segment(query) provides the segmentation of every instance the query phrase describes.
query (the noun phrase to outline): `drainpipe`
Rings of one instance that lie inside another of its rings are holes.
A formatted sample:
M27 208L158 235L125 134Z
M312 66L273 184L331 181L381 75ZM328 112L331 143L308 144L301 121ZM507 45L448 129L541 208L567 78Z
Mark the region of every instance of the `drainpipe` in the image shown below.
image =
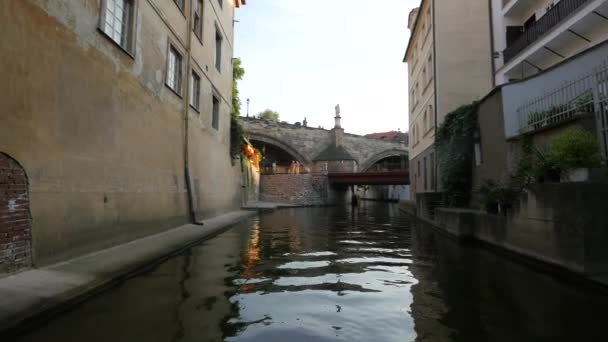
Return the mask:
M192 2L190 2L187 18L187 31L186 56L187 63L186 66L186 74L185 81L186 79L185 93L183 97L184 101L184 114L183 112L184 120L184 148L183 152L184 164L184 173L187 197L189 220L191 224L202 225L202 223L197 221L194 207L193 192L190 178L189 161L189 111L190 91L191 83L190 85L191 69L191 59L192 23Z

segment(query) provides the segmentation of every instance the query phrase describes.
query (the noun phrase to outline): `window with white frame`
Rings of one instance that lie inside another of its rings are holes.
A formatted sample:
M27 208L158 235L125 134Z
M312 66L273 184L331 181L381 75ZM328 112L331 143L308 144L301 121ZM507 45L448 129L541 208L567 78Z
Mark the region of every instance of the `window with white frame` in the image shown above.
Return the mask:
M195 72L192 72L191 78L190 95L190 105L194 108L198 110L200 109L200 98L201 80L200 76Z
M172 46L170 46L168 55L167 72L166 82L167 86L178 94L182 93L181 92L182 64L182 57L180 53Z
M193 4L194 8L193 15L193 30L196 36L201 40L202 40L202 26L203 28L202 22L203 4L203 0L194 0Z
M132 51L132 40L134 29L135 20L134 19L134 0L105 0L102 7L102 11L101 30L115 42L126 50L130 52Z

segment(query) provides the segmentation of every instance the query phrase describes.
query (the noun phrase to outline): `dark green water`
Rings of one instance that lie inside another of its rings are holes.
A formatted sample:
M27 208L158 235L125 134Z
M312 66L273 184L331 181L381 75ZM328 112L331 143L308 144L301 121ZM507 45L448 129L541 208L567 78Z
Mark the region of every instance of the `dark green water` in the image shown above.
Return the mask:
M289 341L606 341L604 325L608 324L608 297L591 290L558 280L478 247L461 245L431 230L417 227L393 206L364 203L362 207L289 209L263 214L234 228L91 300L21 337L17 341Z

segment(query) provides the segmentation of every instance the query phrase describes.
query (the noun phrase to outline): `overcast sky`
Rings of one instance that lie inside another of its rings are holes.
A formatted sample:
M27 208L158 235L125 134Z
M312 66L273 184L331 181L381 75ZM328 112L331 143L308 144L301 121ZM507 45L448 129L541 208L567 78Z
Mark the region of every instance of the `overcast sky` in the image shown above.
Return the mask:
M333 128L334 105L341 104L342 125L347 132L359 134L397 130L408 131L407 74L407 65L402 62L408 39L407 20L410 10L420 4L418 0L251 0L246 5L236 11L235 57L241 57L246 73L239 85L243 116L247 111L246 99L250 98L250 115L256 114L268 108L278 111L282 120L293 123L307 118L309 126Z

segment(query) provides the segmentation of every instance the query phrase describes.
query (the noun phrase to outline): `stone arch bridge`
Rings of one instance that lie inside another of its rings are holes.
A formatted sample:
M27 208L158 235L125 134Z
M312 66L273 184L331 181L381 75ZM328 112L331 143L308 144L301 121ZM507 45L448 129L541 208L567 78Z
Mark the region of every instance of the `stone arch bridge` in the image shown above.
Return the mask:
M283 154L284 158L298 161L307 168L313 171L319 168L319 163L334 162L351 162L353 167L349 170L339 170L346 172L362 172L373 171L375 166L384 161L391 160L394 168L395 160L401 160L401 166L397 169L406 170L407 166L408 149L406 145L401 143L368 138L364 136L345 133L343 129L338 126L331 130L307 127L297 124L280 123L273 120L250 118L241 118L245 135L256 148L270 148Z

